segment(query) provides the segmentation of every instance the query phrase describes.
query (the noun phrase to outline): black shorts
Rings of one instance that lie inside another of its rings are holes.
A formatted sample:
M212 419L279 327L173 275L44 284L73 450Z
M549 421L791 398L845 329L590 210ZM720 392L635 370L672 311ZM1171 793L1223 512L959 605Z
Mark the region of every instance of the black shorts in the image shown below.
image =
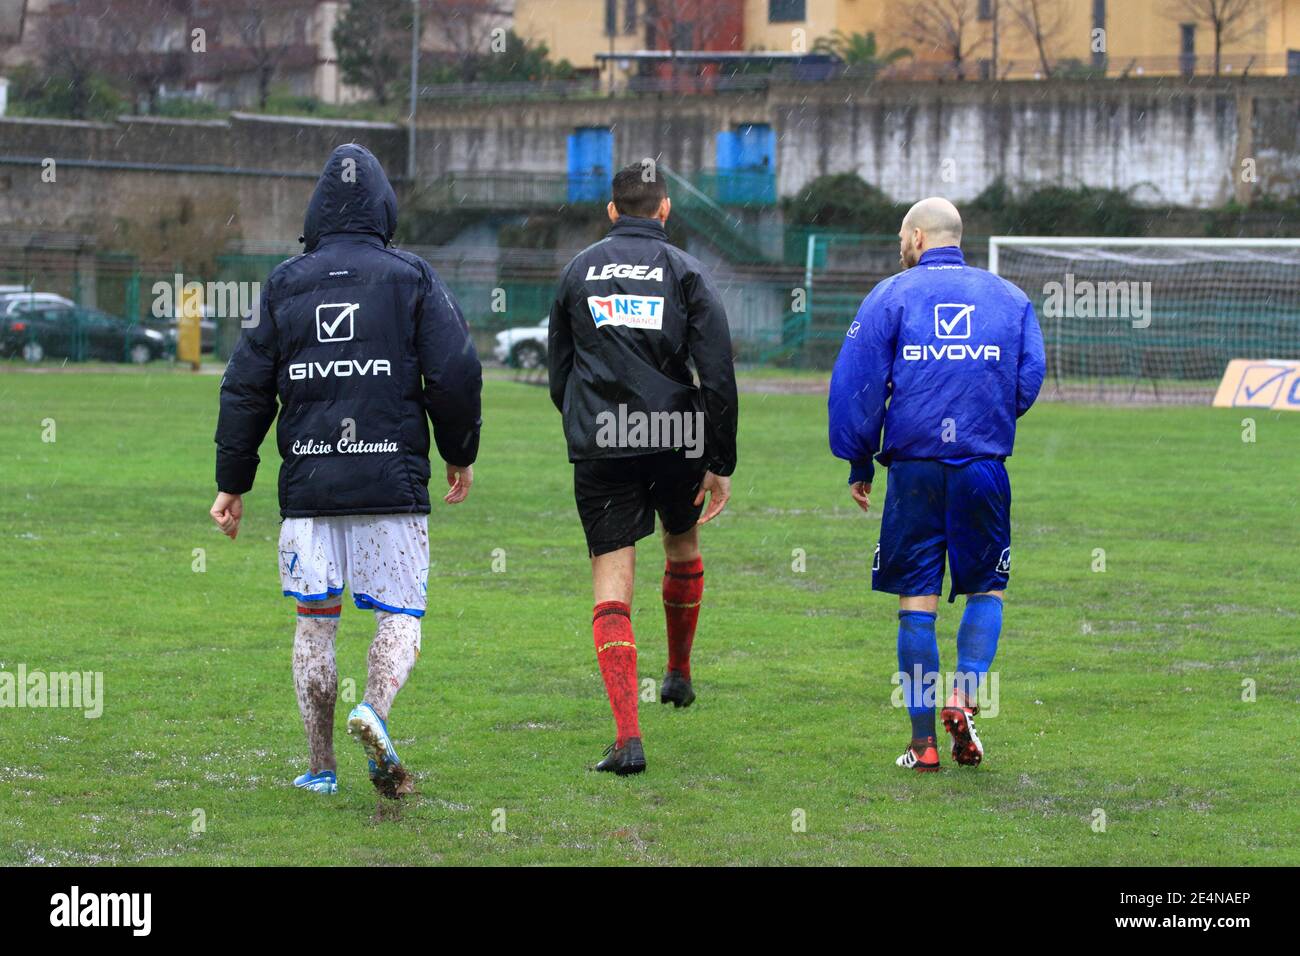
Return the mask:
M665 531L671 534L683 534L698 522L703 506L694 504L706 467L703 458L689 459L681 452L670 451L622 458L580 460L574 463L575 498L586 536L590 556L594 557L634 545L636 541L653 533L656 512Z

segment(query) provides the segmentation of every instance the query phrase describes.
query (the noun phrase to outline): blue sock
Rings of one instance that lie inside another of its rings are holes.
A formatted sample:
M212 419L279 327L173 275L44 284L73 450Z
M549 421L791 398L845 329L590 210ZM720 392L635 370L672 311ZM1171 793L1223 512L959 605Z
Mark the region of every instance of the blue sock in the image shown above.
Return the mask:
M1002 623L1003 603L1000 598L990 595L976 595L968 598L957 636L957 671L954 689L964 693L968 701L973 701L977 695L979 685L988 671L996 653Z
M898 668L903 677L902 684L904 699L911 719L913 740L935 736L935 709L939 671L939 652L935 630L936 613L916 611L899 611ZM921 674L920 684L916 680L918 668Z

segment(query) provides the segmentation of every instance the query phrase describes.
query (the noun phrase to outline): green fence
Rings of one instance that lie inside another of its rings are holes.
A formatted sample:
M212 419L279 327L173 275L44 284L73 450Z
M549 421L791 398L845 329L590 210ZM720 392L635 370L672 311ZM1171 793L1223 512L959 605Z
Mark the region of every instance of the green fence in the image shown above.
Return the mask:
M1001 271L1029 295L1039 313L1053 382L1187 383L1200 388L1218 379L1230 358L1300 358L1300 250L1233 249L1229 242L1225 251L1198 251L1195 258L1156 248L1095 253L1028 247L1002 252ZM783 261L743 262L715 276L726 303L737 360L747 364L828 370L862 301L878 281L898 271L897 238L789 228ZM131 361L140 339L128 330L169 329L168 311L156 307L159 290L175 290L177 269L118 254L88 254L78 249L0 249L0 282L62 295L87 308L64 329L58 349L70 360L97 357ZM481 355L491 357L498 332L537 325L546 317L567 252L551 250L462 250L433 248L413 250L430 260L461 305ZM1149 283L1149 299L1131 315L1066 315L1051 308L1051 284L1076 273L1080 281ZM220 255L212 281L256 291L285 256L270 254ZM226 359L241 333L238 314L210 322L205 337L215 359ZM32 324L8 335L8 353L16 354L37 335ZM984 265L988 244L974 237L967 240L968 262ZM116 322L116 339L95 325L103 313ZM726 228L743 234L743 227L730 219ZM106 355L103 341L116 342Z
M151 315L152 289L156 282L172 283L173 272L157 265L145 269L132 256L36 246L18 248L0 247L0 286L13 286L44 295L23 297L10 311L11 300L6 299L0 319L0 357L22 356L31 361L53 359L72 361L90 360L139 362L169 357L174 352L174 338L165 322L155 321ZM63 304L48 300L50 295L63 298Z
M1034 304L1046 340L1049 374L1053 380L1126 380L1134 382L1217 383L1231 359L1300 359L1300 240L1031 239L998 240L997 273L1024 290Z

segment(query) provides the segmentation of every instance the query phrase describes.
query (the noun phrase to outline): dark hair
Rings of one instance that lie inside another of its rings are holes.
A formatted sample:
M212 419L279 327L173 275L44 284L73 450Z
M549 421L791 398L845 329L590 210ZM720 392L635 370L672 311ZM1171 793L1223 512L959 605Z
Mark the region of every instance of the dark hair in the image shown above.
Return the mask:
M614 176L612 187L612 198L619 215L649 218L655 216L663 199L667 197L666 186L655 165L649 160L627 165Z

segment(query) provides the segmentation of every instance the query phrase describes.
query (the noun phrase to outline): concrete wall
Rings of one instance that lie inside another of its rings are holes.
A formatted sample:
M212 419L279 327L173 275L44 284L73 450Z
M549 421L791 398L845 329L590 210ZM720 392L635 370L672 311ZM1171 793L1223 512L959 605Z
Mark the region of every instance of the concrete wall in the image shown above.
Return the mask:
M230 217L229 233L251 241L291 241L299 234L307 201L330 150L341 143L357 141L373 150L390 171L404 169L406 132L390 124L361 124L269 119L236 114L228 121L124 119L114 123L0 119L0 221L7 228L99 234L119 219L146 225L152 220L190 214ZM53 182L43 180L43 159L55 160ZM246 175L230 175L232 169L251 171Z
M1261 77L1247 81L1132 80L1089 84L1068 83L805 85L745 95L424 104L417 153L419 177L430 178L452 171L559 175L566 171L567 136L580 125L611 125L619 163L653 156L684 173L714 166L715 135L740 123L771 122L778 133L777 173L780 193L787 196L819 174L855 171L901 201L937 192L968 201L1001 175L1013 186L1053 183L1131 189L1142 202L1206 207L1259 194L1300 195L1300 80ZM292 241L298 234L305 204L326 155L338 143L358 141L373 149L394 177L405 169L406 133L399 125L256 118L237 113L228 121L166 121L127 119L108 124L0 119L0 220L6 227L95 232L110 216L145 221L190 199L229 209L232 233L248 242ZM256 173L240 175L177 169L91 168L67 161L205 166ZM40 158L60 161L56 183L41 182ZM1258 184L1243 184L1238 174L1243 159L1254 159Z
M716 133L740 123L770 121L766 95L743 95L525 101L504 104L446 103L423 108L417 145L419 175L425 177L463 170L560 174L567 170L567 138L577 127L608 126L614 130L616 163L628 163L652 156L683 172L714 166Z
M1267 78L1248 81L1130 80L1101 83L1021 82L995 84L829 84L776 88L765 94L447 106L427 110L422 119L419 166L422 177L463 170L563 173L568 134L581 125L612 126L618 163L653 156L684 173L715 166L715 135L740 123L771 122L778 133L778 192L788 196L819 175L854 171L900 201L935 193L968 201L1001 176L1013 185L1082 185L1130 190L1143 203L1208 207L1246 196L1239 176L1242 158L1256 159L1257 190L1279 196L1300 194L1300 80Z
M972 198L1000 177L1016 187L1048 184L1083 185L1130 190L1143 203L1206 207L1219 205L1239 194L1241 159L1256 158L1260 190L1280 196L1300 193L1296 130L1300 115L1300 83L1290 79L1241 83L1146 81L1112 81L1105 84L1003 83L991 97L985 84L932 84L848 94L830 84L794 99L787 90L773 105L780 146L778 169L780 193L789 194L816 175L854 171L901 201L938 192L959 201Z

